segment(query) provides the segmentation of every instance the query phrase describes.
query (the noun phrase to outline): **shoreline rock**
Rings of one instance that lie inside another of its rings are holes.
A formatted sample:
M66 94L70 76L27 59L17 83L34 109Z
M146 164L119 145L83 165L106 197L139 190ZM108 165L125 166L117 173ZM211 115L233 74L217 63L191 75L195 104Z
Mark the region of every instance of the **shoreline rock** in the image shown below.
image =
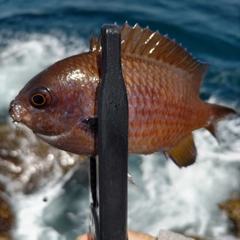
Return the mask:
M15 127L9 124L0 125L0 240L12 240L11 234L10 232L14 224L14 212L11 207L10 200L8 201L5 196L10 197L19 191L25 195L30 194L49 183L51 180L63 177L68 171L70 169L77 164L86 164L86 157L80 156L56 149L57 148L52 147L35 136L32 131L24 127Z
M12 212L11 207L7 201L3 196L3 187L4 186L0 185L0 223L0 239L3 240L10 240L12 239L10 233L9 233L14 223L14 217Z
M33 132L25 127L17 128L9 124L0 126L0 175L2 175L5 180L3 184L8 192L20 191L26 194L28 194L47 184L49 181L57 176L62 176L66 174L70 168L77 164L82 164L86 161L86 157L81 156L63 151L55 148L46 143L32 133Z
M228 217L232 224L232 225L230 224L230 231L238 237L240 237L240 191L239 193L235 193L230 199L224 202L219 204L220 209L226 212Z

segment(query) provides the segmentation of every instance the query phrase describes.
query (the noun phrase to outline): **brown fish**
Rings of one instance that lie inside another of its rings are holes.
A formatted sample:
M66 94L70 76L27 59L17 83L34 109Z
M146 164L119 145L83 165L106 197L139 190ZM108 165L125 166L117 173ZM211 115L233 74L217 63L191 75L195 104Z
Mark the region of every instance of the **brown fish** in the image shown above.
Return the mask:
M179 167L191 165L196 159L196 150L191 131L200 128L207 128L215 137L215 126L218 121L236 112L232 109L226 107L203 102L199 97L199 90L209 65L198 61L191 56L188 52L175 42L157 32L152 32L147 28L143 29L136 25L132 27L126 24L121 28L121 55L123 75L127 90L129 106L129 154L149 154L163 150ZM101 80L102 65L101 46L101 35L97 40L92 36L89 52L67 58L56 63L40 73L27 83L16 98L11 102L9 112L14 121L24 124L43 140L56 147L64 150L82 155L93 155L97 153L96 141L98 85Z

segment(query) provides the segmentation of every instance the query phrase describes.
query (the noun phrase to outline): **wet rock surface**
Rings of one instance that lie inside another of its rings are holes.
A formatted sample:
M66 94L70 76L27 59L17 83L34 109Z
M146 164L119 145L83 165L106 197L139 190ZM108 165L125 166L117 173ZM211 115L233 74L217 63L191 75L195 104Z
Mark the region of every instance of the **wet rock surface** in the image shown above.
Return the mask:
M9 233L14 222L14 218L12 213L11 208L9 204L5 198L3 196L3 187L4 186L0 185L1 190L0 193L0 239L3 240L7 240L11 239L11 237Z
M220 208L226 212L228 217L230 220L231 221L230 226L231 231L239 237L240 237L240 191L239 193L235 193L232 197L232 198L227 201L220 204L219 205Z
M52 147L38 138L29 130L24 127L16 127L11 124L0 125L0 240L10 240L11 238L10 231L14 223L14 214L11 209L10 202L12 201L8 201L14 193L19 192L26 194L32 193L43 186L56 177L60 178L66 174L68 170L77 164L86 164L86 158L57 149Z
M31 131L24 127L15 127L11 125L2 125L0 128L0 173L2 182L8 192L20 190L26 194L30 193L48 182L56 176L63 175L73 166L78 163L83 164L86 158L57 149L44 142L33 134Z

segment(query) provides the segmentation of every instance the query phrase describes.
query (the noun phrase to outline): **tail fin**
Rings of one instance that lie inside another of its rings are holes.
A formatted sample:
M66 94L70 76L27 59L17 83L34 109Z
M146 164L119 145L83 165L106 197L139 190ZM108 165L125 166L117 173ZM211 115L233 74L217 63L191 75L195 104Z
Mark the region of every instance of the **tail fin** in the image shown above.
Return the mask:
M214 104L209 104L212 110L211 112L212 112L207 126L205 127L217 140L216 127L217 123L221 120L224 119L233 114L234 114L238 113L233 109L227 107Z

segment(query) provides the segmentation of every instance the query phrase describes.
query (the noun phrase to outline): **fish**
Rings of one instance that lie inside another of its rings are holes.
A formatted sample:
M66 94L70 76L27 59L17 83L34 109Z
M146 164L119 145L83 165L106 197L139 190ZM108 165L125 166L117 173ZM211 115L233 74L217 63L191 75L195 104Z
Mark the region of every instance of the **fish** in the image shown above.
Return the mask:
M122 73L126 87L129 109L128 154L151 154L157 152L164 152L166 156L174 161L180 168L189 166L195 162L197 153L192 132L200 128L206 128L215 138L217 123L221 120L231 115L236 114L235 110L224 106L208 103L201 100L199 94L202 83L210 64L195 59L187 50L166 35L162 35L158 31L154 32L148 28L141 28L138 24L131 26L127 23L121 27L121 59ZM54 147L81 155L94 156L98 154L97 133L97 120L98 112L97 105L99 89L103 70L101 39L101 33L98 38L91 37L89 51L60 60L38 74L29 81L10 104L9 111L14 123L22 123L32 130L35 134Z

